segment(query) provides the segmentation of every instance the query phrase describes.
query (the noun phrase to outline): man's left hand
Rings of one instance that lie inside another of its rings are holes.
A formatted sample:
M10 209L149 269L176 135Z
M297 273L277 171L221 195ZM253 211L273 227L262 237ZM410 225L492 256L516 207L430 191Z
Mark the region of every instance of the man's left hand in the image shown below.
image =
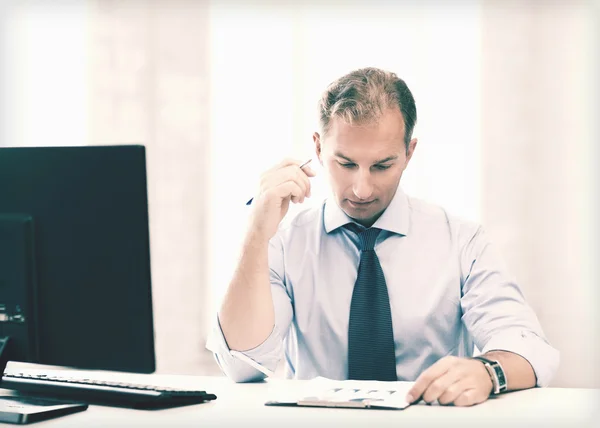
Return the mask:
M448 356L439 360L420 375L407 395L407 402L415 403L422 399L429 405L437 400L442 405L470 406L486 401L493 389L492 381L486 368L480 361L466 358Z

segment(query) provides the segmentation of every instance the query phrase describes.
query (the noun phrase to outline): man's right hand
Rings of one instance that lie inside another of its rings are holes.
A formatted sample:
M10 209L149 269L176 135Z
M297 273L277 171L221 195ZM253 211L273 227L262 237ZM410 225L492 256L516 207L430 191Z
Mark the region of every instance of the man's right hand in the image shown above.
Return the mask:
M250 232L267 241L274 236L281 221L288 211L290 201L294 203L302 203L306 197L311 197L311 184L308 177L313 177L317 174L307 165L300 169L301 162L294 159L286 159L279 164L264 173L261 177L259 191L253 202L253 212Z

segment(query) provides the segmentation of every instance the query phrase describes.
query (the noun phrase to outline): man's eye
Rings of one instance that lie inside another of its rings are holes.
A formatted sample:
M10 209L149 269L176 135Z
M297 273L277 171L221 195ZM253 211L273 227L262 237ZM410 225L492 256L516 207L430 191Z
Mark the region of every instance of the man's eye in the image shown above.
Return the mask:
M375 165L375 168L379 170L387 170L392 165Z

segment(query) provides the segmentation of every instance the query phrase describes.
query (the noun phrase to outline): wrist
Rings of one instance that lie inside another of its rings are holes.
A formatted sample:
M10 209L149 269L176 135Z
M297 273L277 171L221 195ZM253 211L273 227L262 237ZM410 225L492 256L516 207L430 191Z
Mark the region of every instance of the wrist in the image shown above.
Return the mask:
M262 235L256 234L249 234L246 239L243 245L243 251L246 252L250 251L257 252L267 251L268 249L269 239Z
M245 244L258 245L260 246L268 244L271 239L277 232L281 219L274 220L268 212L266 214L263 207L258 206L261 201L259 200L253 209L246 223L246 234L244 242Z
M270 240L272 237L268 232L264 231L261 227L257 227L256 225L250 225L246 234L244 242L244 247L252 249L256 249L267 248Z
M491 359L482 356L472 357L482 363L483 363L489 375L492 382L492 389L491 394L496 395L506 391L507 389L507 381L505 373L503 368L499 361Z

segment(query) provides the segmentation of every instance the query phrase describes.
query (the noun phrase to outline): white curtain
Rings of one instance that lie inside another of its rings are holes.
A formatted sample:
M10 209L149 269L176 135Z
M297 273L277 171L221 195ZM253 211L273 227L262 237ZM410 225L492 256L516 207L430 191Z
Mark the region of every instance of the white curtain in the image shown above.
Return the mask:
M482 222L504 253L507 263L535 310L551 342L561 351L562 363L554 383L559 386L600 386L598 362L597 269L597 209L592 196L597 188L593 178L597 136L593 127L597 119L597 76L592 69L598 57L598 6L588 1L529 1L401 2L335 2L279 7L271 3L215 2L211 10L212 130L212 222L219 235L213 235L211 273L215 305L221 298L237 257L231 246L239 243L244 231L244 201L251 195L260 172L288 153L305 160L312 153L311 134L316 128L315 102L328 82L354 68L370 65L393 70L405 79L415 94L419 116L414 135L421 140L403 183L408 193L443 205L452 213ZM318 196L325 194L325 184L315 178Z
M88 88L90 94L89 115L89 144L141 143L146 146L147 158L152 274L157 362L157 371L175 373L217 373L217 366L205 347L210 315L208 302L210 297L207 266L210 249L208 245L208 185L210 181L209 138L208 7L205 1L174 0L170 1L118 1L94 0L89 3L88 59L89 63Z
M417 151L402 182L406 191L416 196L443 204L452 212L478 221L480 217L479 189L480 57L480 9L477 2L445 5L433 9L428 2L326 2L289 4L264 3L236 1L214 1L211 10L211 101L212 127L211 140L213 177L211 206L213 231L211 273L215 305L221 299L238 255L233 249L239 245L245 229L246 201L254 193L260 173L289 154L304 160L313 156L312 133L317 130L317 102L324 88L336 78L356 68L374 66L394 71L407 82L415 96L419 119L413 135L420 139ZM328 194L323 179L315 178L312 204Z
M110 144L142 144L146 146L157 372L186 373L217 373L217 367L204 345L210 316L207 268L208 251L207 222L209 167L208 3L204 1L174 0L170 1L64 0L57 2L37 0L11 0L1 2L1 78L0 145L20 146Z
M594 176L598 163L598 111L599 7L588 1L541 2L532 0L517 2L485 2L482 18L482 91L481 182L482 220L501 247L511 269L521 284L528 299L534 308L550 341L561 351L561 365L554 382L557 386L600 387L598 316L598 232L597 181Z
M0 145L21 146L76 145L86 141L87 127L86 35L87 24L86 15L87 3L75 0L66 0L59 2L47 2L40 0L5 0L0 3L0 105Z

